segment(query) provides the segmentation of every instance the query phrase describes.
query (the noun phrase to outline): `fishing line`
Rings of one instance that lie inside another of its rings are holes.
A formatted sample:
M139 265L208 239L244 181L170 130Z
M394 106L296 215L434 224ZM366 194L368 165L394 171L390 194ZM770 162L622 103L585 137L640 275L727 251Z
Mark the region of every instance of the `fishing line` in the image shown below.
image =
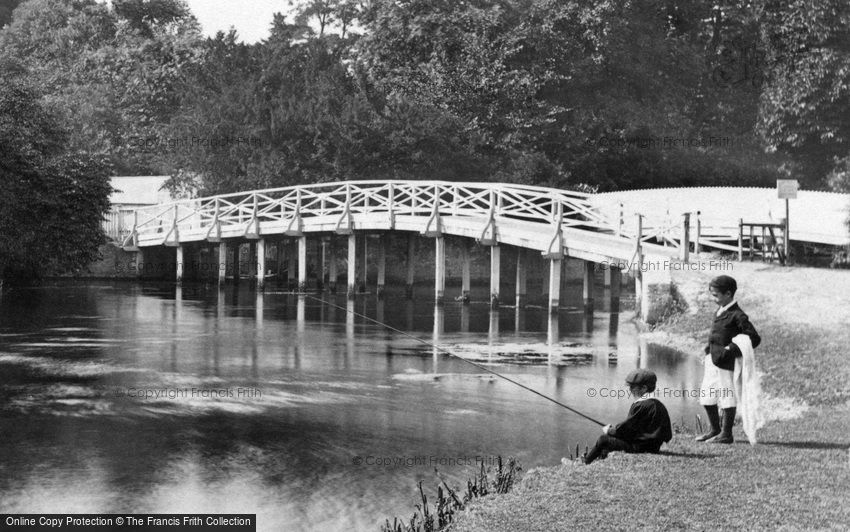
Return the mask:
M496 376L524 389L572 412L575 414L601 426L605 424L585 414L580 411L517 381L499 373L473 361L464 358L421 338L391 326L358 312L314 296L305 293L304 296L319 302L336 308L369 321L394 332L417 341L434 349L444 354L454 357L475 367L483 371Z

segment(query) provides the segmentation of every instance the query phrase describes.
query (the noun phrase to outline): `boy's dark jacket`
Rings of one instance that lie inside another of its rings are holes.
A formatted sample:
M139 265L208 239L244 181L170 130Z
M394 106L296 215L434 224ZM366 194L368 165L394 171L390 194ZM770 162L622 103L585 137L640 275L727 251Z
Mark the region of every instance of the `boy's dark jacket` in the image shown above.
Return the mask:
M734 360L741 355L740 349L731 340L739 334L746 334L751 338L753 349L760 344L761 339L745 313L735 303L719 316L715 317L711 331L708 344L705 349L706 354L710 353L715 366L730 371L734 370Z
M633 444L639 451L646 451L657 452L662 443L672 440L672 430L669 415L662 402L654 398L648 398L634 402L629 410L627 419L615 425L609 433L610 435Z

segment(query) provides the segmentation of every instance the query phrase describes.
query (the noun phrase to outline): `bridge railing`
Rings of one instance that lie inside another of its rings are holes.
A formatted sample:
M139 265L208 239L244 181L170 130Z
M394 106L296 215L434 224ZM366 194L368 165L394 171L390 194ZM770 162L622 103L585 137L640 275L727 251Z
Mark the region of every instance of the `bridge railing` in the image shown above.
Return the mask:
M391 216L428 216L493 217L499 219L532 222L551 225L560 220L562 227L576 227L596 231L615 232L615 223L593 206L585 193L539 187L508 184L419 181L355 181L324 184L315 184L242 192L181 201L138 209L135 218L134 236L150 245L152 240L179 241L179 234L184 231L211 230L217 226L223 230L234 227L250 228L251 224L270 222L290 223L296 219L353 215L384 214Z

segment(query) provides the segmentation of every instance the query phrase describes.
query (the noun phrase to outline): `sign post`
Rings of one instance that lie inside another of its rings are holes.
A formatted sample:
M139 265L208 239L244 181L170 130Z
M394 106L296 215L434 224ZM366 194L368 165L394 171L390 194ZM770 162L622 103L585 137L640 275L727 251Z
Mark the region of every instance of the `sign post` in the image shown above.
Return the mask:
M790 260L789 215L789 199L796 199L799 186L797 179L777 179L777 191L779 199L785 199L785 216L784 239L784 250L786 258L786 263Z

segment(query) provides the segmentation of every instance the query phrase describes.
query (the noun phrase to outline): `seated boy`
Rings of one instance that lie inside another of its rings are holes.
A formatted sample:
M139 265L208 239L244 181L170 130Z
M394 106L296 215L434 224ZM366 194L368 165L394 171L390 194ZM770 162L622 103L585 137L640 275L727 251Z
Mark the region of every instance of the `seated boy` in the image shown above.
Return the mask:
M607 425L602 429L603 433L588 454L583 457L584 464L589 464L598 458L606 458L610 451L624 451L630 453L657 453L663 443L669 442L672 438L672 430L669 415L663 404L657 399L643 396L655 390L657 378L654 372L644 369L639 369L631 371L626 379L633 397L638 397L629 410L627 419L616 425Z

